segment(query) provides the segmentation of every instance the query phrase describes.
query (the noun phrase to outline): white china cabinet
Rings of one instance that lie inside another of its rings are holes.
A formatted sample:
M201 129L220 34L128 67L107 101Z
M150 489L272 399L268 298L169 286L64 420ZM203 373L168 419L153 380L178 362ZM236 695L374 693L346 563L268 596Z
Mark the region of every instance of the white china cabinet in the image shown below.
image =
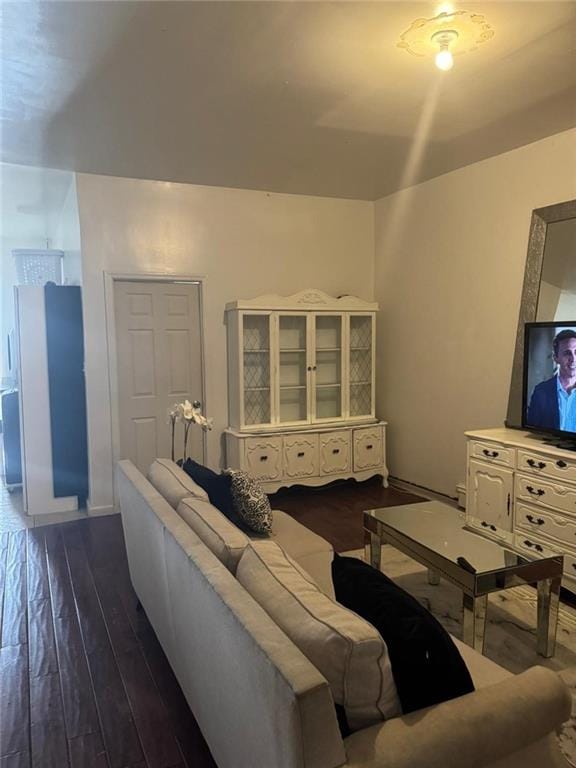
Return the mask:
M244 468L260 478L269 489L295 483L322 484L338 477L381 475L387 477L384 446L384 425L375 419L375 315L378 305L352 296L333 298L319 291L310 289L288 297L266 296L227 304L230 427L226 434L228 464ZM264 449L256 460L254 452L259 444ZM255 473L254 460L262 471ZM369 431L359 429L361 425L369 425Z

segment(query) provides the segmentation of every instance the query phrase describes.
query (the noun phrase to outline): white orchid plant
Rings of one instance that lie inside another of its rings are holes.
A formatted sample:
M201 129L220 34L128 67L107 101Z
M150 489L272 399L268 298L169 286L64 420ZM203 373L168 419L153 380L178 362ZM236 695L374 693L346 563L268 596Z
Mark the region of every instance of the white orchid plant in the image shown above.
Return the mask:
M196 400L191 403L187 398L184 402L174 404L168 411L169 422L171 425L171 457L173 462L175 459L175 428L177 421L184 424L183 463L187 458L187 446L189 430L192 424L197 424L205 431L211 430L213 425L213 419L203 415L201 409L201 403Z

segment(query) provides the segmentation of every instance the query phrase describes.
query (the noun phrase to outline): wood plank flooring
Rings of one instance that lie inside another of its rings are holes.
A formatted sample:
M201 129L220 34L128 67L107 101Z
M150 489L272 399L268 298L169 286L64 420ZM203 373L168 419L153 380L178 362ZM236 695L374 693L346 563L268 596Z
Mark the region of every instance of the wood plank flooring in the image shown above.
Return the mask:
M130 582L120 516L110 516L0 534L0 768L215 768L214 761L145 614L137 609L137 599ZM383 490L377 480L316 490L291 491L273 496L273 507L282 508L325 537L340 551L362 545L361 511L366 508L413 502L421 499L392 489Z

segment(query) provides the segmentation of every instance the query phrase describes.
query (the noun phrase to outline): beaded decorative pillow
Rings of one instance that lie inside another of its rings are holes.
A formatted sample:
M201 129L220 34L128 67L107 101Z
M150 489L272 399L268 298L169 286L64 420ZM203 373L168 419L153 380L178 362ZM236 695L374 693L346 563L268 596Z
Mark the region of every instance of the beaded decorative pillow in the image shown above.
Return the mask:
M253 531L260 534L269 535L272 528L272 512L269 500L258 482L242 470L226 470L226 474L231 476L231 492L235 510L245 525Z

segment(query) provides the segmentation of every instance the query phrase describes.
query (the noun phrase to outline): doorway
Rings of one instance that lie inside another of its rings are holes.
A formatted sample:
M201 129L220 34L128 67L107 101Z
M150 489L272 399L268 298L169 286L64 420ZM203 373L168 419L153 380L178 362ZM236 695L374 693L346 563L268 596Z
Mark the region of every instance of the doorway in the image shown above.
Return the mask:
M200 281L149 279L138 280L114 279L114 310L117 380L117 422L118 458L129 459L145 474L156 457L171 457L172 437L168 414L172 406L185 400L200 401L204 411L204 391L202 329L202 286ZM205 443L203 430L193 426L189 431L187 455L204 463ZM183 457L184 426L177 423L175 434L175 460Z

